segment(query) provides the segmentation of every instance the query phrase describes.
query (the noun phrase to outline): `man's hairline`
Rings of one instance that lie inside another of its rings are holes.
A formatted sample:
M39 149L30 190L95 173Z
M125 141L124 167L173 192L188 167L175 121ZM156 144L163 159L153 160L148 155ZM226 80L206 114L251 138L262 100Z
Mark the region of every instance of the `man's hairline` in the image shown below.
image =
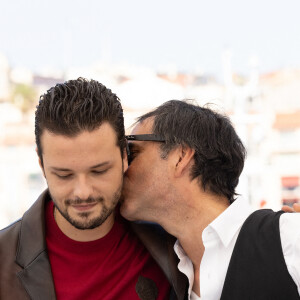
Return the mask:
M118 140L118 135L114 127L109 121L106 120L102 122L97 126L91 130L87 129L81 129L77 132L74 134L69 134L57 133L53 131L49 130L49 128L43 128L39 136L40 151L39 152L38 145L36 145L38 151L37 152L38 156L41 161L42 167L44 167L43 164L43 156L42 158L43 152L42 141L42 137L46 131L50 134L54 136L60 136L68 138L75 138L81 134L85 132L90 132L90 133L98 129L105 123L106 123L111 127L115 134L116 138L116 145L120 150L121 155L122 159L124 155L123 153L126 148L126 145L123 150L119 144L118 146L119 141Z

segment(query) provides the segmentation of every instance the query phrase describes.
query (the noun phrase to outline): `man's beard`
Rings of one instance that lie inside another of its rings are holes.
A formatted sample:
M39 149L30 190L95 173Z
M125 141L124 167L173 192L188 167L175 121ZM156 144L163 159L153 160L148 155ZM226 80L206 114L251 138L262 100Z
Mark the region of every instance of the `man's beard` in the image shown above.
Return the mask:
M63 210L57 205L57 201L52 197L50 189L49 192L56 208L60 213L71 225L80 230L93 229L101 226L114 211L119 201L121 194L122 186L122 182L117 190L110 199L107 199L109 206L106 205L103 197L94 198L90 197L84 200L77 198L73 200L69 199L64 200L65 210ZM89 204L93 204L95 203L99 206L103 206L99 216L97 216L89 220L90 212L83 212L77 213L81 220L76 220L69 215L68 211L68 207L71 205Z

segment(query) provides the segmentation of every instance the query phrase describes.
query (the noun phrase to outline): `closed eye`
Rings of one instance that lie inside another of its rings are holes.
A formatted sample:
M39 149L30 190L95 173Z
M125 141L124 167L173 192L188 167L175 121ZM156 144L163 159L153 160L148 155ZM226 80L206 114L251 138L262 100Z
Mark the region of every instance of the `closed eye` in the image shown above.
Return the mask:
M92 172L93 174L98 175L106 173L108 170L109 169L104 169L106 170L93 170Z
M138 150L131 150L130 152L132 159L136 157L139 152Z
M134 143L129 143L130 158L130 162L135 158L136 158L138 154L140 151L137 146L138 145L132 144Z
M130 162L129 160L130 163L136 158L139 153L139 151L137 150L130 150L130 157L129 158Z
M55 174L58 178L63 179L67 179L71 178L72 174L61 175L59 174Z

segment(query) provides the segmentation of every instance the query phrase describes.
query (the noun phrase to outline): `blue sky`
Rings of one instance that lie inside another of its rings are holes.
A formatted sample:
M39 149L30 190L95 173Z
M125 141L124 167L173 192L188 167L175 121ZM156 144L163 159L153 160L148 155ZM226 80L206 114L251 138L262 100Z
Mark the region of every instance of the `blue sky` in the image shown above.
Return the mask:
M22 66L37 71L47 67L64 68L72 66L87 66L104 58L113 63L125 62L157 69L162 66L172 64L182 71L193 71L198 70L218 76L222 71L222 52L226 49L232 49L232 67L235 72L249 73L249 61L251 57L257 57L259 61L259 68L262 73L286 67L300 67L300 0L245 0L187 0L183 1L173 0L111 0L107 1L95 0L48 0L0 0L0 50L8 59L12 66Z

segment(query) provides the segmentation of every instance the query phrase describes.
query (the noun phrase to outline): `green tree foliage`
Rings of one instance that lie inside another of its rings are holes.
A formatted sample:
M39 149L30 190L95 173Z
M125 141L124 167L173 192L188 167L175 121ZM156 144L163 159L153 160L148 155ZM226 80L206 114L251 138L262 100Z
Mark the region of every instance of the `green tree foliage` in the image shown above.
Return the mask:
M37 100L37 93L35 89L32 86L24 84L16 84L13 90L11 99L13 104L17 106L22 112L22 113L26 114L29 110L33 108Z

